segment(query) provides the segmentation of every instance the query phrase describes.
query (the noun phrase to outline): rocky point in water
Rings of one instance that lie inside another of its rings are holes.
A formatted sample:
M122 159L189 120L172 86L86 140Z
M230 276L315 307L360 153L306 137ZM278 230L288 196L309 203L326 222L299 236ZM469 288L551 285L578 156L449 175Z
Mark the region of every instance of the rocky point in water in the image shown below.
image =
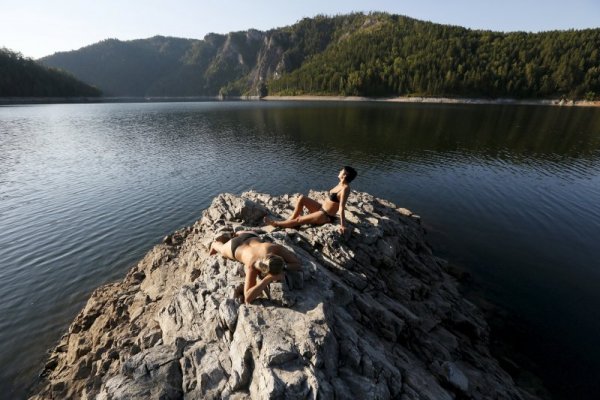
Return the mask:
M245 306L233 297L234 288L244 281L243 264L208 254L213 236L225 230L258 229L267 213L282 218L292 213L294 197L246 192L239 197L229 194L219 195L193 226L175 232L154 248L120 282L98 287L50 355L31 398L160 399L215 399L432 399L532 399L536 398L517 386L488 351L489 329L479 309L459 294L456 280L448 273L445 261L435 256L426 242L418 216L387 201L359 192L351 192L345 213L352 231L343 238L334 224L264 232L262 237L287 247L303 261L302 272L288 272L284 281L271 284L270 295ZM310 193L311 197L324 198L325 193Z

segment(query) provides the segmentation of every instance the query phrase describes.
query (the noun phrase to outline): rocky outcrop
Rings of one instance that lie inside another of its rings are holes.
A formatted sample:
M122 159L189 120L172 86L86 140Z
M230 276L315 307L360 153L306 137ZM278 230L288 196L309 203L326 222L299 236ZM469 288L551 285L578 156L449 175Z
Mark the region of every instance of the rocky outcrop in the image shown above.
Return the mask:
M271 284L270 295L245 306L233 298L233 289L244 280L242 264L207 254L210 243L216 232L258 227L267 211L283 218L291 213L294 198L288 196L274 197L249 191L238 197L226 193L217 197L194 225L176 232L157 245L121 281L98 288L50 355L33 398L160 399L188 398L385 399L526 399L534 397L519 389L488 351L488 326L477 308L459 294L455 280L446 272L446 263L434 255L425 240L418 216L389 202L353 191L347 204L347 218L352 228L346 237L339 236L336 225L273 231L262 236L287 247L303 261L303 271L287 273L284 281Z

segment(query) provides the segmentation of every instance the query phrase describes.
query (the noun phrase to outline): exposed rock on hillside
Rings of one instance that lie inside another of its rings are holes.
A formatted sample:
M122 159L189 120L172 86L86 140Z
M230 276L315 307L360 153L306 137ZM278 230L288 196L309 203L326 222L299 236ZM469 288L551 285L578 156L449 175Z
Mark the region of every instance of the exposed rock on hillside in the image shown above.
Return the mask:
M219 195L193 226L176 232L154 248L121 281L97 289L50 356L34 398L162 399L177 398L226 398L423 399L521 399L532 398L518 388L488 352L488 327L478 309L459 295L455 281L445 271L445 262L434 256L426 241L417 216L388 202L363 193L352 192L347 207L347 217L352 226L351 236L341 238L335 225L270 232L263 237L289 247L303 262L303 272L288 272L285 282L271 284L270 298L259 299L251 305L239 304L232 296L233 289L244 280L242 264L208 255L208 246L217 231L257 227L268 210L285 218L292 210L293 197L276 197L250 192L238 197L227 194Z

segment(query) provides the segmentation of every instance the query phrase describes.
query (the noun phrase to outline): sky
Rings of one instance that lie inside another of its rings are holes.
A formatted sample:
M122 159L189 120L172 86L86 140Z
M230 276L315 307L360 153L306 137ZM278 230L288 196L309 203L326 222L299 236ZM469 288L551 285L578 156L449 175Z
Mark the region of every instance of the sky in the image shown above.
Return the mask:
M0 46L33 58L39 58L60 51L74 50L108 38L127 40L146 38L158 35L201 39L209 32L224 33L253 28L263 30L290 25L303 18L321 14L330 15L343 14L355 11L383 11L438 23L457 25L470 28L503 31L523 31L534 32L551 30L600 28L600 0L372 0L368 1L338 0L175 0L0 0Z

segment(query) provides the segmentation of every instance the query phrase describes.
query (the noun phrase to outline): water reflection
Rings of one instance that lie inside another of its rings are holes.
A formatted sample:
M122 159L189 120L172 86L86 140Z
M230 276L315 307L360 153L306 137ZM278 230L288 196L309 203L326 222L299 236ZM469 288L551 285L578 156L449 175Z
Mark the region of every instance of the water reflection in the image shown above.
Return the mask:
M283 105L241 110L232 118L226 111L210 121L220 126L224 123L240 126L252 126L256 132L266 135L281 134L293 139L314 144L318 147L329 146L351 150L358 148L370 153L383 154L411 153L427 150L440 152L457 151L494 157L500 154L553 160L556 155L576 157L589 157L599 148L600 140L597 135L600 128L600 114L594 110L579 108L561 108L510 106L460 106L345 103L341 104L297 103L294 108Z

